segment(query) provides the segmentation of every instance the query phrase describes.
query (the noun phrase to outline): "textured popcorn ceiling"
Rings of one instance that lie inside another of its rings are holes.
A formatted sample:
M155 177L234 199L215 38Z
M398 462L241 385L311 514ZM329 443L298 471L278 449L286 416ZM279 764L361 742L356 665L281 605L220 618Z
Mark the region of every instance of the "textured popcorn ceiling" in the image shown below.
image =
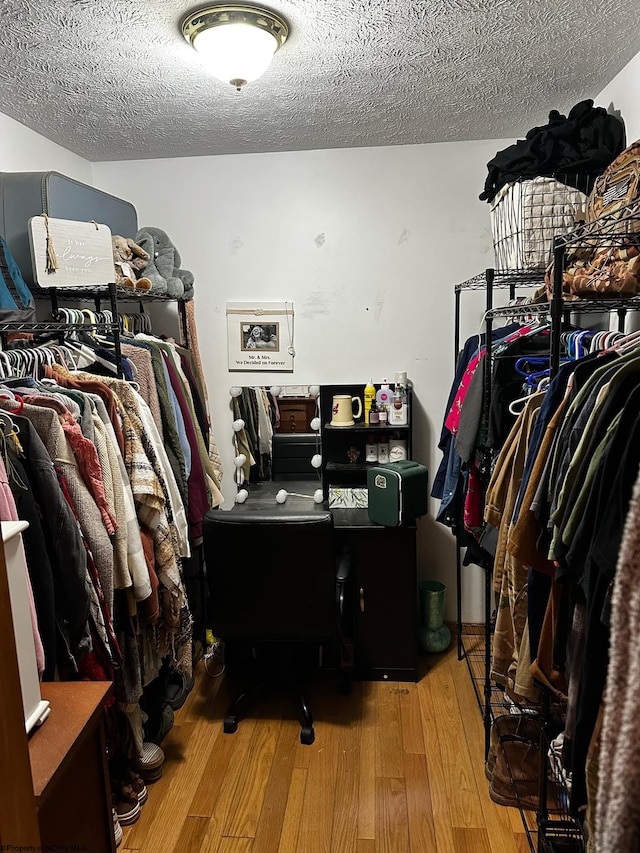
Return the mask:
M417 143L521 136L532 126L545 122L549 108L568 109L580 99L596 95L638 50L640 31L638 0L448 0L274 0L269 4L289 21L292 34L266 74L239 93L211 77L180 33L180 22L187 12L207 4L177 0L0 0L0 110L90 161Z

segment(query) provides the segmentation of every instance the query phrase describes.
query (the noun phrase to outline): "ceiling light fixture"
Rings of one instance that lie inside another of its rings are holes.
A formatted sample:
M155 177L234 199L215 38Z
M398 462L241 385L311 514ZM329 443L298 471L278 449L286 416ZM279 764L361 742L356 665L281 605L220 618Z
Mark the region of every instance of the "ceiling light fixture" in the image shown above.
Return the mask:
M275 53L285 42L289 33L288 25L280 16L264 8L241 4L226 4L207 7L189 14L182 23L182 31L185 38L203 57L206 64L217 78L232 85L239 91L245 84L258 78L267 70Z

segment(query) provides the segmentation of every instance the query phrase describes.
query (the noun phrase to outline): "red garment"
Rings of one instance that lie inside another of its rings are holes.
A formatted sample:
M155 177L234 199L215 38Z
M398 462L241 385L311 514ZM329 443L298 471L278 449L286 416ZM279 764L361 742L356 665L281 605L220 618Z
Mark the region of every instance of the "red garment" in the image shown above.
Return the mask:
M469 472L467 488L464 504L464 516L463 521L465 530L475 537L473 538L479 539L483 529L483 521L484 505L486 490L486 486L481 477L480 472L475 462L471 462L469 468Z
M452 435L456 435L458 431L461 411L469 386L478 366L486 352L486 348L482 345L478 354L471 359L464 373L450 409L445 420L445 425ZM523 327L497 342L495 347L501 347L513 342L522 336L530 332L530 327Z
M106 497L103 478L97 453L94 443L84 436L79 425L63 403L50 396L34 394L29 394L28 399L29 404L40 406L44 408L51 408L59 414L62 427L69 441L83 481L94 499L99 509L108 534L112 537L118 529L118 524L110 509Z
M483 347L479 354L471 359L464 373L450 410L445 420L445 425L452 435L457 435L462 407L468 388L482 357L486 354Z
M68 411L61 420L63 430L67 436L83 480L94 499L100 511L106 529L110 536L114 535L118 528L117 522L111 511L106 498L102 473L95 445L83 435L80 426Z

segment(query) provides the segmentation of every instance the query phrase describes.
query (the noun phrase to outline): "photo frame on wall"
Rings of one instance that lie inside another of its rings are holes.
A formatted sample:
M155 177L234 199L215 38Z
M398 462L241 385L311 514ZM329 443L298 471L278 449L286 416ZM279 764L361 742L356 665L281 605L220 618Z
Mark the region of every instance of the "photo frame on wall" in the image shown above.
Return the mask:
M293 371L293 361L295 353L293 342L293 323L294 317L293 302L274 303L227 303L226 309L227 317L229 371L265 371L284 372Z

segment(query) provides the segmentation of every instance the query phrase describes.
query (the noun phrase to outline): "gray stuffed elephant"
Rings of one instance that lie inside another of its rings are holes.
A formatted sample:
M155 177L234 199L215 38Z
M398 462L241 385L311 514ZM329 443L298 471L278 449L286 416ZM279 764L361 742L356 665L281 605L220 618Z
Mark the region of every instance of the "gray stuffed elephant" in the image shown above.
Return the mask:
M180 254L169 237L163 230L153 227L144 227L138 231L135 242L151 256L144 271L145 276L152 281L152 293L166 294L171 297L188 300L193 297L194 276L191 272L180 268L181 260Z

